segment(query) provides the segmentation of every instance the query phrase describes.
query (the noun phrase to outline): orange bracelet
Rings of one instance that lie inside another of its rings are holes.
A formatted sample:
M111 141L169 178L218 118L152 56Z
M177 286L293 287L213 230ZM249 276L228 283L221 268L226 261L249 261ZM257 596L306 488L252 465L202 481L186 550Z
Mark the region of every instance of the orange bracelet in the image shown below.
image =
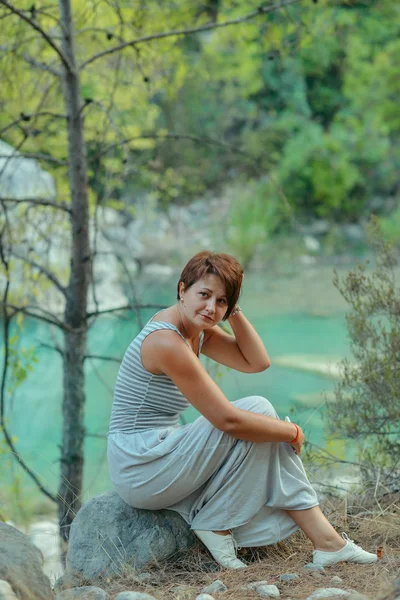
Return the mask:
M298 440L300 435L300 429L297 424L293 423L293 425L295 425L297 432L295 438L291 441L288 443L292 444L297 443Z

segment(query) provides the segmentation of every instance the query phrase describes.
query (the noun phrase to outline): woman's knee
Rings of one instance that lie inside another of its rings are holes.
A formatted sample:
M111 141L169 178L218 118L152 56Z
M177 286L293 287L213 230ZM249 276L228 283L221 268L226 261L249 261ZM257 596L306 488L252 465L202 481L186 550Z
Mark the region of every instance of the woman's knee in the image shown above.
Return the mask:
M277 417L276 411L272 404L266 398L259 396L248 396L232 403L239 408L264 415L273 417Z

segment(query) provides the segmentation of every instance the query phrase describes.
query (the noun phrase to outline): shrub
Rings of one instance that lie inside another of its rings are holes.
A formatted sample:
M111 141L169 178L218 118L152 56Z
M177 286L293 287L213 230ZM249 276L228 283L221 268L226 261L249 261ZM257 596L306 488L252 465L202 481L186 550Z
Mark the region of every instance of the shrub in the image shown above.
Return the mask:
M341 280L335 271L334 284L349 304L351 309L346 318L354 362L347 360L342 361L342 377L335 389L336 402L328 406L328 418L335 433L342 437L357 439L360 457L367 471L379 469L384 473L398 473L400 457L400 290L396 282L398 259L398 250L394 244L385 240L377 219L373 217L369 226L369 239L376 255L376 263L373 270L368 268L368 262L360 264Z

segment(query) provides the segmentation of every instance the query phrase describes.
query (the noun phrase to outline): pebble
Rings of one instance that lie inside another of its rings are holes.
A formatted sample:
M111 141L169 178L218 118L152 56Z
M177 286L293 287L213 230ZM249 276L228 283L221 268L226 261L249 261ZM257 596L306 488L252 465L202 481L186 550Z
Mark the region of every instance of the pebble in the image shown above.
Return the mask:
M146 593L133 591L126 591L120 593L116 596L116 600L157 600L151 595Z
M260 585L254 590L262 597L279 597L280 595L279 589L274 585Z
M323 573L325 573L325 570L323 566L321 565L316 564L312 563L306 563L308 564L304 565L303 569L313 571L317 571Z
M219 564L214 562L208 561L203 561L200 566L200 570L206 572L213 573L221 571L221 568Z
M155 576L148 572L144 572L142 573L141 573L135 577L135 581L140 584L149 584L154 582Z
M11 586L8 582L4 580L0 580L0 600L17 600L17 598L13 591L13 590Z
M325 578L327 574L316 571L312 571L310 574L314 579L318 579L320 580Z
M256 590L256 588L262 585L268 585L269 582L266 580L262 580L260 581L252 582L245 584L242 587L241 585L241 589L247 589Z
M211 584L203 588L202 593L205 594L209 594L223 592L227 591L228 588L225 585L221 580L216 580Z
M174 587L172 590L174 594L187 591L188 589L192 589L190 588L193 587L188 584L179 584L175 586Z
M59 592L55 597L55 600L106 600L107 595L105 591L98 587L94 586L84 586L80 587L76 587Z
M299 575L296 573L287 573L289 574L284 574L279 577L279 580L284 583L293 582L291 581L297 580L299 579Z
M311 600L327 598L334 597L334 596L339 597L339 596L346 597L350 596L351 592L337 588L319 588L312 593L306 600Z
M343 579L341 577L337 576L334 576L330 578L331 583L338 584L343 583Z

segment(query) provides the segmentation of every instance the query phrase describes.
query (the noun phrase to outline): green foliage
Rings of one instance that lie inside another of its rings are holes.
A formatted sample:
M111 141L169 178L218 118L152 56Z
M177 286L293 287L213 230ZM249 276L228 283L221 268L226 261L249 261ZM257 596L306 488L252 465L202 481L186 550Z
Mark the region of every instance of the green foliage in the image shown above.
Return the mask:
M397 189L400 140L399 94L400 14L393 0L377 0L369 4L321 0L317 3L300 3L241 24L186 37L179 36L156 40L107 55L86 66L80 74L92 200L126 209L137 198L150 193L163 209L171 203L185 203L209 191L217 192L230 181L252 181L272 172L297 217L321 216L335 222L358 220L361 215L368 215L377 197L382 198L381 213L390 211ZM210 11L186 0L162 3L151 0L144 6L102 4L73 3L79 63L117 44L120 38L133 39L153 33L198 26L209 21ZM55 65L54 55L40 36L33 35L28 25L15 17L2 20L0 45L10 47L0 58L3 77L1 97L0 130L22 114L28 115L36 111L63 114L61 87L51 74L29 64L24 58L28 53L40 62ZM25 135L24 150L51 155L62 161L68 156L65 123L58 116L43 115L6 130L5 139L16 147ZM212 10L212 18L220 22L254 11L254 2L228 0ZM58 7L35 3L39 25L57 35ZM68 180L65 166L45 163L57 180L59 199L68 199ZM25 0L19 6L29 12L31 3ZM209 137L223 145L209 144ZM236 152L240 147L248 156Z
M225 225L226 231L223 245L236 256L246 268L260 245L268 242L281 225L285 216L282 209L282 203L270 178L265 180L249 181L236 185L234 189L234 194L231 199L228 215L228 221Z
M21 345L21 341L23 337L23 329L24 317L22 313L18 313L12 332L8 339L8 366L7 393L11 395L19 385L24 382L38 360L35 347L26 347Z
M370 223L369 230L371 243L376 253L376 267L371 273L365 264L361 264L353 270L341 281L335 273L334 284L349 304L351 309L347 317L347 324L354 362L343 360L343 375L335 390L337 402L327 407L330 431L359 441L361 449L363 462L374 467L395 468L398 464L400 453L400 439L399 435L400 411L400 292L397 279L398 253L393 245L385 240L377 219L373 218Z
M382 217L379 221L384 237L390 242L400 245L400 206L388 217Z

